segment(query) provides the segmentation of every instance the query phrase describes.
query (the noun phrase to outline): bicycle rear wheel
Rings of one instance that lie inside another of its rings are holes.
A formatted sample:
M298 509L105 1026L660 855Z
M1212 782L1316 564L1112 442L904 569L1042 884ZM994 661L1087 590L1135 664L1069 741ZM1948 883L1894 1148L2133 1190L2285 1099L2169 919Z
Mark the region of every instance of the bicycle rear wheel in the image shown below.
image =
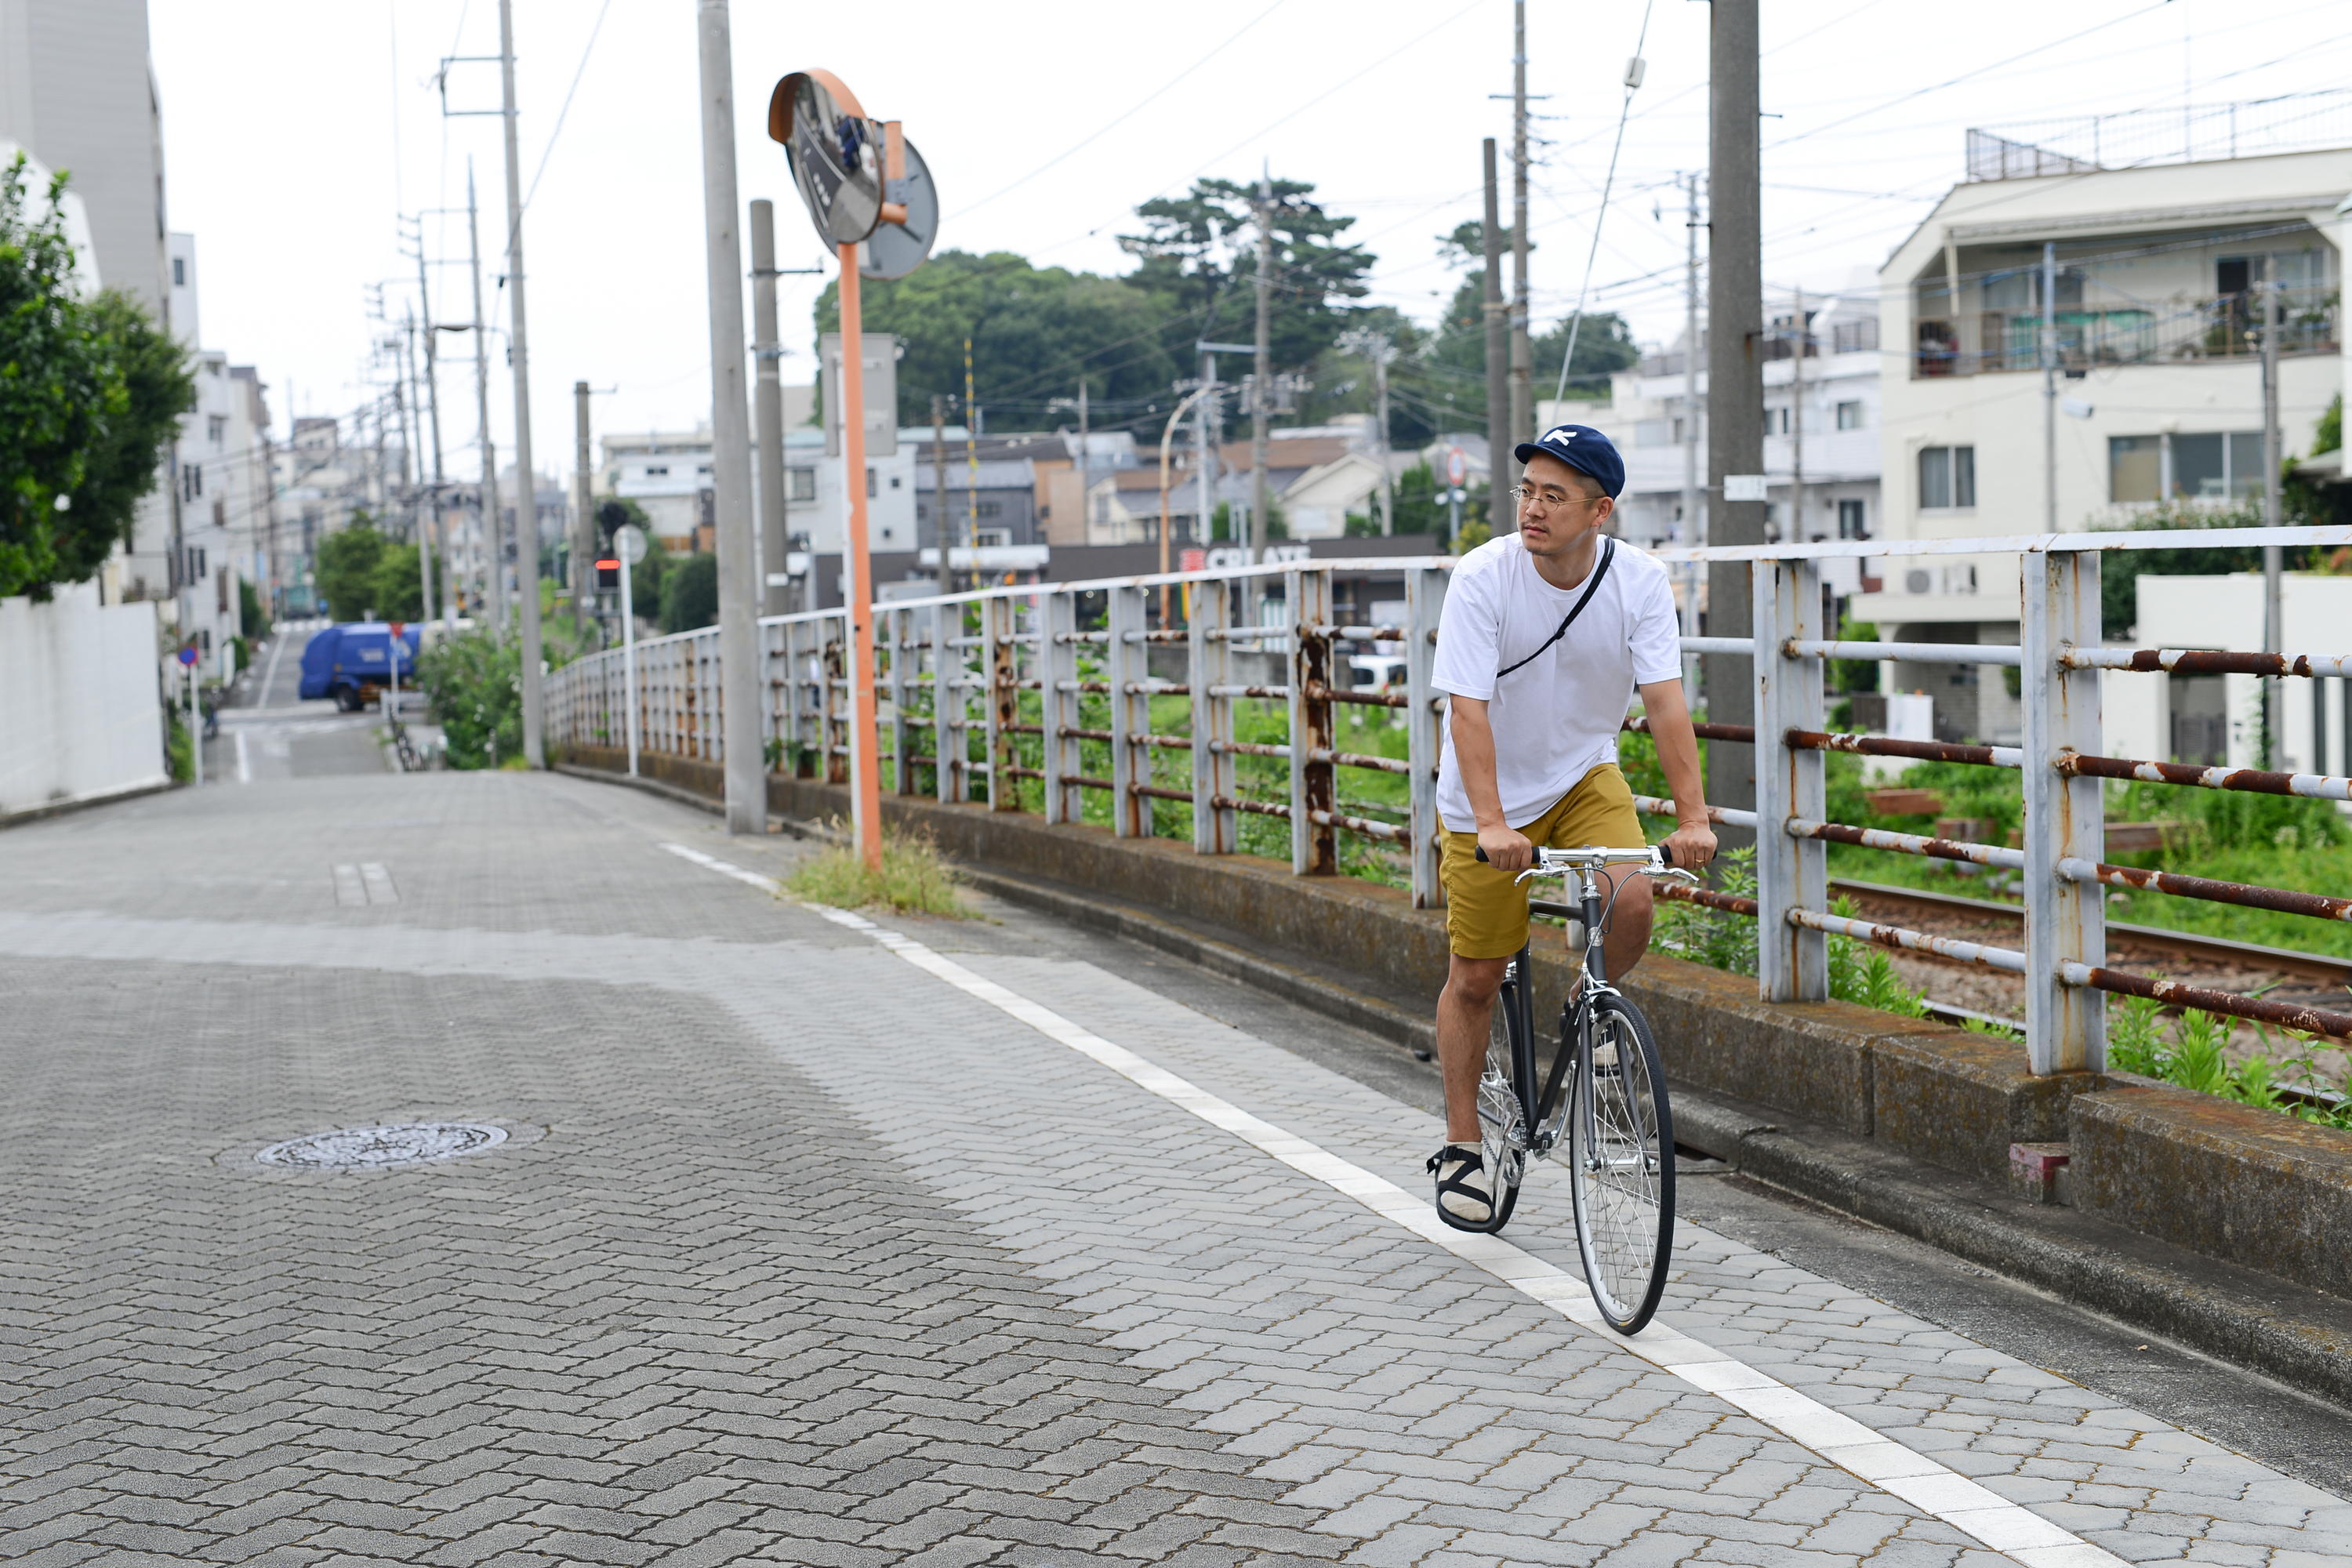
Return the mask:
M1621 1333L1633 1334L1648 1323L1659 1304L1671 1256L1675 1165L1671 1115L1662 1063L1646 1020L1622 996L1603 994L1593 999L1591 1060L1578 1062L1569 1100L1569 1140L1575 1223L1589 1286L1605 1321Z
M1532 1046L1526 952L1524 948L1508 970L1490 1015L1489 1041L1477 1095L1482 1158L1494 1185L1494 1201L1486 1233L1499 1232L1512 1216L1526 1165L1529 1126L1524 1086L1531 1077Z

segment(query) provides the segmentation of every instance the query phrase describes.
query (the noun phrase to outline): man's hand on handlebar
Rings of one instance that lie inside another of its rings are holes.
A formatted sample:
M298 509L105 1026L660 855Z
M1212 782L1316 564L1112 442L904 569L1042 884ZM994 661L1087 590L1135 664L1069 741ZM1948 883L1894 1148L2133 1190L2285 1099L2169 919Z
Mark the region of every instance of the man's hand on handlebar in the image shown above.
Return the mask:
M1478 831L1479 858L1507 873L1516 874L1526 870L1534 864L1534 846L1527 837L1507 826L1497 825L1491 826L1481 826Z
M1672 866L1695 870L1703 868L1710 862L1717 853L1717 837L1711 827L1704 823L1681 825L1663 841L1661 847L1664 858Z

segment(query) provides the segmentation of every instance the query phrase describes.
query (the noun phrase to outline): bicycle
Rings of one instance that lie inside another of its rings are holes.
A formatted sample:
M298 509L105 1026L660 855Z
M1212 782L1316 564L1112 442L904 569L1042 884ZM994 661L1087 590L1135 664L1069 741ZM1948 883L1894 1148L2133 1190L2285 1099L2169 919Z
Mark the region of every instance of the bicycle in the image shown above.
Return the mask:
M1616 893L1611 889L1605 906L1599 872L1607 866L1632 867L1639 874L1697 881L1696 876L1663 859L1658 849L1588 848L1538 850L1536 863L1514 880L1558 874L1572 881L1585 931L1580 988L1561 1009L1559 1044L1538 1083L1528 945L1510 960L1497 997L1478 1095L1482 1157L1495 1186L1487 1233L1500 1232L1511 1216L1528 1163L1553 1155L1565 1139L1574 1180L1570 1199L1588 1287L1605 1322L1620 1333L1635 1334L1651 1321L1661 1299L1671 1253L1675 1167L1671 1110L1661 1058L1646 1019L1607 979L1601 943Z

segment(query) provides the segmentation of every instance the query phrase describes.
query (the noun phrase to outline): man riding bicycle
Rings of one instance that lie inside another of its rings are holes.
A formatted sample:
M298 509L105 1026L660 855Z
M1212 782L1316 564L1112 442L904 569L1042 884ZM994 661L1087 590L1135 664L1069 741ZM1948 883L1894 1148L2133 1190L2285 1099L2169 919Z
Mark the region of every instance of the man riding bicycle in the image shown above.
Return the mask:
M1617 765L1616 734L1637 689L1680 821L1665 842L1675 865L1696 868L1712 859L1717 841L1706 816L1696 744L1680 679L1679 627L1665 568L1603 532L1625 482L1622 460L1610 438L1587 426L1561 425L1515 449L1525 473L1516 498L1517 530L1472 550L1455 569L1442 613L1432 682L1449 698L1437 796L1451 963L1436 1016L1446 1105L1446 1143L1431 1161L1440 1218L1460 1228L1483 1228L1493 1214L1493 1173L1484 1169L1476 1106L1493 1005L1510 960L1529 940L1528 898L1517 876L1532 865L1536 847L1633 847L1645 841L1629 787ZM1616 901L1602 951L1612 979L1631 971L1647 946L1653 921L1648 879L1614 868L1603 873Z

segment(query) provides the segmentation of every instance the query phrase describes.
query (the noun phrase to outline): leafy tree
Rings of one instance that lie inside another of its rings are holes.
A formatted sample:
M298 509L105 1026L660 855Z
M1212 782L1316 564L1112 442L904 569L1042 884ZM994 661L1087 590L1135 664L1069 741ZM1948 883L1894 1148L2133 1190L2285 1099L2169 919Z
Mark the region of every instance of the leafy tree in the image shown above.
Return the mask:
M108 415L88 453L84 479L73 491L70 537L60 535L61 580L79 582L95 574L118 542L131 542L139 502L158 484L161 468L183 415L196 405L194 377L184 348L154 322L143 305L122 292L107 289L91 300L88 310L110 350L125 394L126 405Z
M240 577L238 581L240 634L248 639L257 639L267 635L270 627L269 618L260 600L257 591L250 580Z
M340 622L359 621L375 604L378 569L384 554L385 542L364 514L354 514L354 521L345 528L323 536L315 549L315 584L331 618Z
M714 553L699 552L688 555L665 575L660 590L659 626L665 634L693 630L717 624L718 616L718 559Z
M29 224L25 216L26 158L20 153L0 180L0 597L43 590L60 578L58 535L67 527L72 492L86 478L89 451L108 416L125 408L128 399L101 335L73 290L74 253L64 229L61 204L67 179L58 174L48 186L47 216Z
M181 414L194 403L193 383L183 352L126 296L110 292L84 300L74 286L75 258L63 226L64 174L51 179L43 217L28 220L25 155L20 153L0 174L0 596L28 593L44 598L56 584L88 579L131 530L136 502L156 483L156 466Z
M429 717L443 728L450 766L463 770L492 767L522 754L520 638L501 638L485 627L442 638L425 651L418 662L417 681L429 694Z
M423 619L424 611L419 548L415 543L396 544L383 544L372 576L369 601L379 619L414 621Z
M1119 237L1120 247L1139 259L1127 284L1166 300L1171 310L1197 322L1201 337L1239 341L1254 333L1257 269L1255 185L1203 178L1184 197L1150 199L1136 209L1145 232ZM1341 238L1356 219L1331 215L1307 198L1315 187L1307 182L1275 178L1266 183L1272 245L1270 336L1274 373L1306 366L1331 345L1347 321L1349 303L1369 292L1364 279L1377 258Z
M964 388L965 341L971 339L975 400L1013 429L1048 425L1051 399L1074 395L1083 375L1099 423L1113 423L1120 412L1169 402L1169 386L1191 363L1192 328L1173 316L1169 301L1121 280L1055 268L1039 268L1015 254L948 251L936 256L906 279L864 283L860 310L865 331L899 334L905 353L897 368L900 425L927 425L933 395L947 395L960 409ZM837 284L819 298L815 314L818 333L838 330Z

